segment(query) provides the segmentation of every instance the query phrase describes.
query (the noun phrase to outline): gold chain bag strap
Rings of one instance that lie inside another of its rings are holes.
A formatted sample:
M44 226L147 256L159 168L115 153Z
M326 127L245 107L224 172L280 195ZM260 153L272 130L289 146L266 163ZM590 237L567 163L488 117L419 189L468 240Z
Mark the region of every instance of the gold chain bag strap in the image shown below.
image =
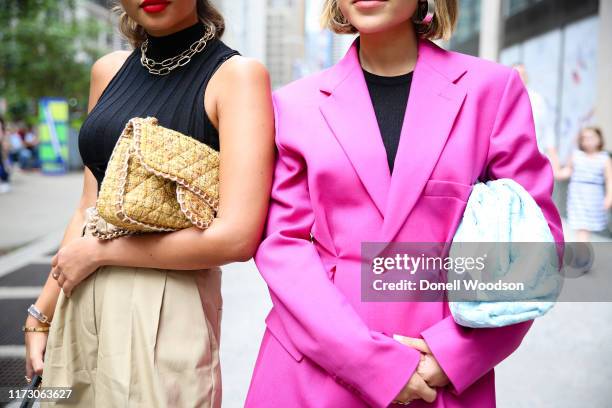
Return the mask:
M113 150L100 190L95 209L90 215L90 221L87 226L95 237L109 239L136 233L174 231L194 226L205 230L215 217L219 201L219 153L205 144L181 133L159 125L156 117L132 118L127 124Z

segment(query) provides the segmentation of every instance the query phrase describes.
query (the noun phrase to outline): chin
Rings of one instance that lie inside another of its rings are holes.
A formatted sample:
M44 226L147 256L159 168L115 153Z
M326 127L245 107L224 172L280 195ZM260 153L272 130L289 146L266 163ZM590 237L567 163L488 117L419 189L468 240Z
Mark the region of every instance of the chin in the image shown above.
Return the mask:
M162 32L166 31L171 28L176 22L172 19L160 17L146 17L141 19L140 18L139 23L145 30L154 34L156 32Z
M133 17L145 30L155 35L155 32L162 33L171 29L189 17L193 10L177 2L170 2L163 11L151 13L146 12L141 8L139 7L133 10L135 15Z
M390 26L378 24L362 24L358 25L355 25L355 27L361 35L362 34L374 34L386 31L390 28Z
M372 16L370 17L363 17L356 19L356 21L352 23L354 27L358 30L360 34L372 34L384 32L393 28L398 25L397 21L392 20L379 17ZM408 24L407 20L405 23Z

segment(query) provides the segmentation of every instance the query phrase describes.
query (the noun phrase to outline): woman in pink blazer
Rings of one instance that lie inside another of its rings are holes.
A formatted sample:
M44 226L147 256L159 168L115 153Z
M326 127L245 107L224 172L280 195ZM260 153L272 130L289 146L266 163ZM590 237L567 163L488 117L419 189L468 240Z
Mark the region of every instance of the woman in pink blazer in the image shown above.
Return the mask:
M455 324L446 303L420 302L361 302L360 268L361 242L450 242L458 225L474 182L508 177L523 185L541 207L557 242L563 241L560 217L551 199L553 180L550 164L537 148L532 113L527 92L516 71L491 62L444 50L429 40L447 35L453 28L456 10L456 0L436 0L434 20L429 23L433 0L327 0L326 17L335 31L360 33L344 58L332 68L288 85L274 93L278 156L266 235L254 259L268 285L273 303L245 406L250 407L384 407L401 402L416 407L495 407L494 367L516 350L532 322L494 329L468 329Z

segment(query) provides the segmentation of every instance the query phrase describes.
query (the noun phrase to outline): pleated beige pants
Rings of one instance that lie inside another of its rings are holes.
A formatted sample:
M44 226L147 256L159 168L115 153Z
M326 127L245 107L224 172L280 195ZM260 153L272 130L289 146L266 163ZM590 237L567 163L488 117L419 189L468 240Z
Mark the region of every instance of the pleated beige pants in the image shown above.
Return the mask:
M54 314L44 360L43 387L68 387L73 390L71 400L58 402L54 406L101 407L221 407L221 379L219 355L221 307L221 272L219 268L196 271L176 271L159 269L105 266L100 268L79 285L68 299L61 291Z

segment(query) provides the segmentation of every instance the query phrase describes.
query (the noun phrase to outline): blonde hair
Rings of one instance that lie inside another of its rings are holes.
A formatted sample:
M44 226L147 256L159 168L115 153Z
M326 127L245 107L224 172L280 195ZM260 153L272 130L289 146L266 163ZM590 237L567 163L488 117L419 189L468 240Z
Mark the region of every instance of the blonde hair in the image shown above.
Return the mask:
M119 15L119 30L123 36L127 39L132 46L136 48L142 44L146 38L146 33L143 27L141 26L126 13L119 0L113 4L112 10ZM214 31L215 37L219 38L223 35L225 28L224 18L218 10L212 4L209 0L197 0L197 13L200 21Z
M421 27L415 24L417 30L421 37L433 40L443 39L447 40L451 37L457 21L458 9L458 0L435 0L435 11L433 20L429 26ZM325 0L324 8L321 18L321 25L338 34L356 34L358 31L346 18L342 13L338 5L338 0Z

